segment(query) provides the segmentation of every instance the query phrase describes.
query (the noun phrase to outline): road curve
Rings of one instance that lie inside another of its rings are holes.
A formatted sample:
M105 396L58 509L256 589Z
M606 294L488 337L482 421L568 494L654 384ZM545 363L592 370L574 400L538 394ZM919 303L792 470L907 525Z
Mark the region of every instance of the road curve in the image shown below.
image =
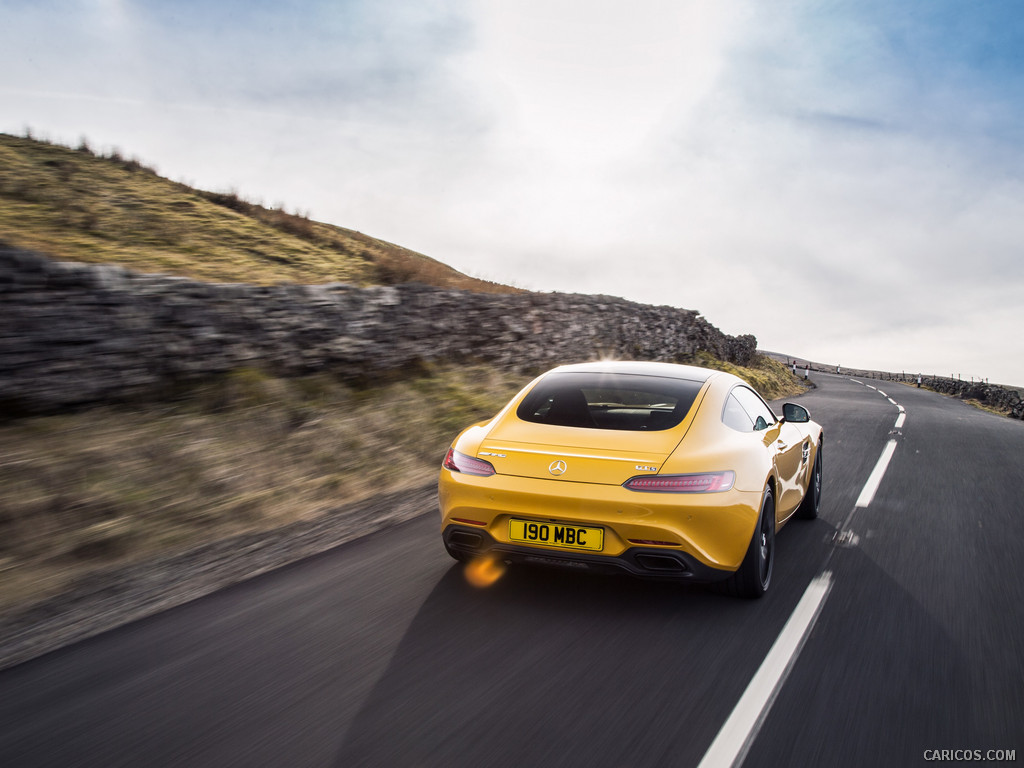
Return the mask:
M697 766L706 755L811 583L828 572L830 589L745 753L744 766L899 766L924 764L929 750L1012 750L1024 761L1024 464L1024 424L977 411L957 401L904 385L818 374L818 388L799 398L826 431L822 514L818 521L792 521L779 534L773 590L759 602L732 599L701 588L543 570L513 569L488 590L471 587L440 546L435 513L185 605L0 672L0 766ZM896 445L869 503L861 505L865 486L892 440Z

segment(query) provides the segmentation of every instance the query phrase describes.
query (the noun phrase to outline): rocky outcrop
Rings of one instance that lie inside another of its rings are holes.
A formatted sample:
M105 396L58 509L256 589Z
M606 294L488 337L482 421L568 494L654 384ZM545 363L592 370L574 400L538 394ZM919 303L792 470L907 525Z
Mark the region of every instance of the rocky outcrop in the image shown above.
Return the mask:
M176 387L246 367L286 376L325 371L349 380L366 382L435 362L476 361L526 371L603 357L685 362L701 349L738 364L750 363L757 347L754 336L728 337L692 310L640 304L608 296L542 293L499 295L441 289L417 284L362 288L347 284L258 286L242 284L213 284L166 276L134 273L119 267L56 262L30 252L0 246L0 402L9 410L47 412L89 404L161 397Z

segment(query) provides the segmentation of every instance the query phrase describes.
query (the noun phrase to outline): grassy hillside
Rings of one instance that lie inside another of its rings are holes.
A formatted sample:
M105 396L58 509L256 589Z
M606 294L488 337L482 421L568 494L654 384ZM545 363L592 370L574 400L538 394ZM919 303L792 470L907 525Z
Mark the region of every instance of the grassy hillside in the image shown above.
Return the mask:
M118 155L98 156L85 146L75 149L0 133L0 241L44 253L59 260L118 264L143 272L160 272L215 282L244 282L257 284L350 282L362 285L413 282L485 292L515 292L514 288L469 277L433 259L360 233L248 202L231 193L204 192L161 177L137 161Z

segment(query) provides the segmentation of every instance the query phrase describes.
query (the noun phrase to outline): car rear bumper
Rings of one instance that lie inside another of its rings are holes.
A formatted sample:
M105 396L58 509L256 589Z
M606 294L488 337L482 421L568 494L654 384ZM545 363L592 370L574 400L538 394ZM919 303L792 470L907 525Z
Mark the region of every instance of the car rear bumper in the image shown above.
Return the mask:
M732 575L731 571L709 567L686 553L678 550L650 547L631 547L614 556L540 548L497 541L483 528L453 524L445 528L442 535L446 549L455 557L466 559L490 556L505 562L530 564L604 573L628 573L637 577L698 582L720 581Z
M735 571L742 561L754 531L760 510L760 494L734 490L718 493L688 494L636 492L619 486L514 477L499 474L483 477L442 470L439 485L439 500L442 532L452 526L467 526L467 530L484 532L490 545L508 552L575 562L626 563L626 570L649 571L645 568L637 568L628 551L652 549L654 553L678 555L690 573ZM512 520L602 528L604 534L600 553L518 542L510 535L509 526Z

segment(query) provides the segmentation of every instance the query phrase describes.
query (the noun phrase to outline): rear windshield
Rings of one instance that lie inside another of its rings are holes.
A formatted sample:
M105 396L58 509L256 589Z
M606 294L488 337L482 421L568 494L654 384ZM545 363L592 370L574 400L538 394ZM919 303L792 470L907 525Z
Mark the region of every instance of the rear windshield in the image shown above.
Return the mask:
M558 426L637 431L656 431L669 429L679 424L689 411L704 382L644 375L567 372L549 374L534 387L518 407L516 416L525 421Z

